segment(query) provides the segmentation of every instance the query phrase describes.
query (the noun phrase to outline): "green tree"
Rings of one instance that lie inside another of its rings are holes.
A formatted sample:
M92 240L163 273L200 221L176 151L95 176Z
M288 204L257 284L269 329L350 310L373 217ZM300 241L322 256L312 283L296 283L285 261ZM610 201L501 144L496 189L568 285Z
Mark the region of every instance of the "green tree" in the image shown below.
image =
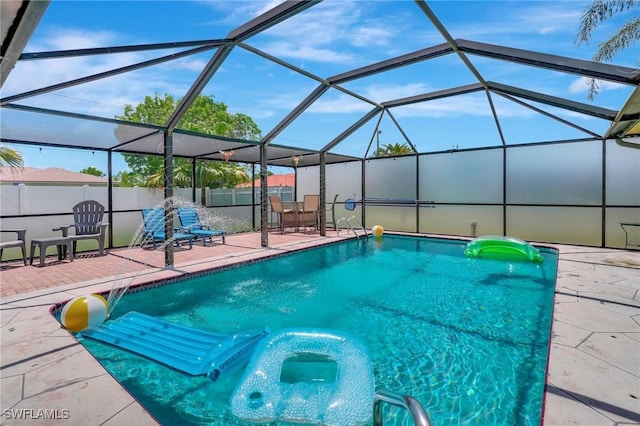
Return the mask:
M9 166L13 168L19 168L23 167L23 160L22 156L20 152L14 149L4 146L0 146L0 166Z
M140 175L135 174L131 172L122 171L118 173L114 176L114 181L119 183L119 186L126 187L132 187L136 186L141 187L146 186L146 180Z
M176 128L200 133L253 140L261 140L261 132L256 123L247 115L229 113L228 108L224 103L215 101L211 96L199 95L178 124ZM201 199L204 206L206 187L215 188L228 187L240 183L249 181L248 167L242 166L232 162L207 161L196 161L196 180L193 184L202 188ZM117 119L155 125L164 125L175 109L178 102L170 95L157 95L147 96L138 106L126 105L122 116L116 116ZM149 187L159 187L163 185L163 170L164 164L162 156L150 156L122 154L132 172L123 172L117 175L123 185L140 184ZM185 187L191 185L192 160L177 158L174 161L174 184Z
M598 25L615 15L631 9L640 7L640 1L636 0L595 0L588 8L584 10L581 16L580 26L576 39L578 45L584 43L588 44L592 36ZM626 48L635 44L640 38L640 16L632 16L624 25L617 30L615 34L598 45L598 49L592 59L597 62L602 62L611 61L615 55ZM589 99L593 100L600 88L599 81L593 78L588 80L589 92ZM640 75L640 71L636 71L636 76Z
M105 175L103 172L94 167L90 166L91 167L88 167L79 171L81 173L96 176L100 177L104 177Z
M414 153L414 150L410 146L405 143L402 144L398 143L390 143L384 145L376 150L374 153L374 157L384 157L400 155L404 155Z

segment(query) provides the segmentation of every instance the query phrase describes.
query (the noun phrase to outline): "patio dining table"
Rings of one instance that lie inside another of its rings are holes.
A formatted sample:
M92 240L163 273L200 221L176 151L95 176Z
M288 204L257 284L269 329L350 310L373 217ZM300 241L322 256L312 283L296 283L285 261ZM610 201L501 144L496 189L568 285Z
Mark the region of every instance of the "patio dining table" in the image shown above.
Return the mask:
M282 202L283 208L286 210L290 210L289 214L283 215L283 226L291 226L295 228L296 232L299 232L300 227L305 227L312 226L316 220L316 212L310 211L307 212L303 210L304 202L300 201L290 201L286 202Z

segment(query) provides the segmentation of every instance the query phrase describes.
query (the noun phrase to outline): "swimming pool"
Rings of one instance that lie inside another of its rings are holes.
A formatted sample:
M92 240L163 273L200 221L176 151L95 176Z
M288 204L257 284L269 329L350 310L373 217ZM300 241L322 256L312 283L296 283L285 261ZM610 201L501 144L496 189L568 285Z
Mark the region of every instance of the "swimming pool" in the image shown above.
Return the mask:
M267 326L274 330L290 327L321 327L346 331L358 337L368 348L373 359L376 386L411 395L420 401L434 424L540 424L553 304L557 259L555 251L542 249L543 263L497 261L464 257L464 241L385 235L382 240L349 240L125 295L112 314L114 318L133 310L183 325L229 334L242 329ZM84 338L82 344L163 424L241 424L230 414L229 399L243 371L223 375L215 384L205 377L188 376L125 351ZM406 424L403 411L385 408L385 424Z

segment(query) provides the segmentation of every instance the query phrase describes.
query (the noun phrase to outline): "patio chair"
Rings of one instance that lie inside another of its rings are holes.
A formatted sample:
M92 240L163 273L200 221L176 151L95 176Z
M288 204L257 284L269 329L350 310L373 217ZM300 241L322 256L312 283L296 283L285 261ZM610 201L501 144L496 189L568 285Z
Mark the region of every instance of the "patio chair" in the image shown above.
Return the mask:
M331 213L331 221L330 223L327 219L326 224L326 226L332 225L335 231L337 230L336 226L335 209L336 202L339 195L340 194L336 194L330 206L326 210L326 211Z
M178 208L178 214L182 230L194 235L196 239L198 238L202 240L203 246L205 246L208 239L212 244L215 243L214 239L219 238L224 245L226 242L226 231L222 230L212 229L207 225L203 225L195 208L189 207Z
M316 229L320 228L319 227L319 203L320 199L319 195L313 194L305 194L303 200L302 210L299 214L298 220L299 224L306 227L310 226Z
M25 240L26 230L22 229L3 229L5 230L0 230L0 232L5 233L17 233L17 239L15 240L0 242L0 261L2 256L4 249L11 248L15 248L19 247L22 251L23 260L25 267L27 264L26 245Z
M86 200L75 205L72 210L73 214L74 224L62 226L58 228L54 228L53 231L61 231L63 237L69 237L72 241L74 258L77 246L77 241L84 240L96 240L98 244L99 255L104 255L104 245L106 229L109 223L103 223L105 207L100 203L94 200ZM75 233L70 235L68 230L74 227Z
M162 208L148 208L142 210L142 215L144 224L144 228L142 232L142 237L141 246L144 247L150 240L154 250L158 242L163 243L166 241L165 226L165 210ZM195 236L192 234L180 232L174 232L172 239L178 247L181 241L187 241L191 250Z
M284 208L281 200L279 195L270 195L269 198L272 213L276 213L278 218L278 227L277 229L284 233L284 229L286 226L298 228L298 212L294 209Z

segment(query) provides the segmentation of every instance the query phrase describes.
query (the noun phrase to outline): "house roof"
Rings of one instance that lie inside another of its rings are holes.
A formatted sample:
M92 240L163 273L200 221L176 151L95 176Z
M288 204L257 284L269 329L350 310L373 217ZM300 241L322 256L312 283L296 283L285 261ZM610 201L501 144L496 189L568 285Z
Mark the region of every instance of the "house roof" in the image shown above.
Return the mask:
M62 183L85 184L102 184L106 185L108 183L107 179L100 177L82 173L75 172L59 168L54 167L43 169L32 167L15 168L3 166L0 169L0 182L9 183Z
M286 186L293 187L295 182L295 176L294 172L289 174L279 174L269 175L267 178L267 187L273 187ZM253 183L253 187L260 187L260 179L256 179ZM251 183L246 183L244 184L237 185L237 187L251 187Z

